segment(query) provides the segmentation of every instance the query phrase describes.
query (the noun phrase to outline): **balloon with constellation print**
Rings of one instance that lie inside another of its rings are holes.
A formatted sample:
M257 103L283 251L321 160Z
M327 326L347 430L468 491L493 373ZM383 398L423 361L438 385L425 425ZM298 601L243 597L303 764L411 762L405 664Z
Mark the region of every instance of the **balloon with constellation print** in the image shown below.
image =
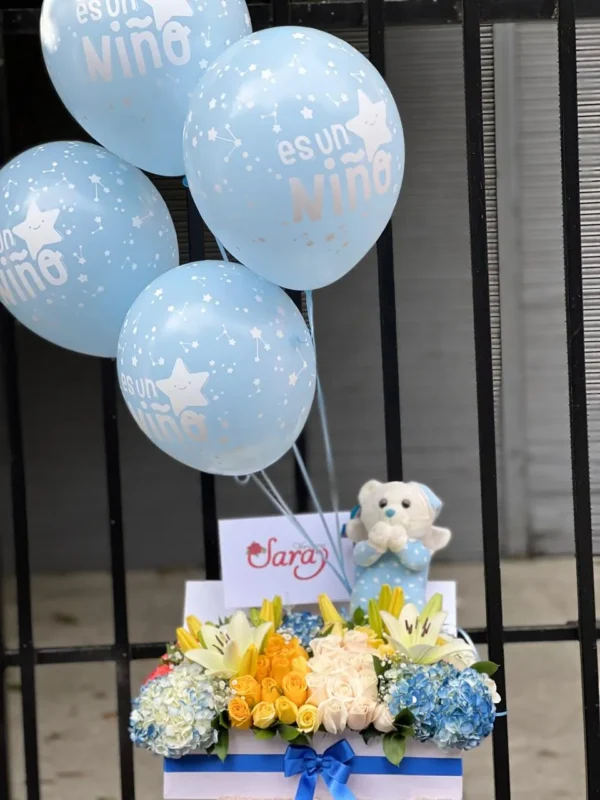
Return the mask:
M235 257L258 274L289 289L312 290L330 284L352 269L375 243L391 217L401 186L404 167L404 142L401 122L393 97L380 74L363 55L342 40L318 30L282 26L251 35L229 48L213 63L194 92L184 132L184 152L187 178L195 202L208 227Z
M205 472L226 475L245 475L267 468L291 448L305 424L315 394L315 355L311 337L301 314L285 292L238 264L204 260L176 268L150 284L129 310L119 340L117 363L119 381L126 404L140 428L158 447L182 463Z
M61 99L79 124L101 144L136 166L157 174L174 176L183 174L181 135L191 92L210 63L227 47L251 32L250 18L245 0L43 0L40 31L43 54L50 77Z
M16 157L0 171L0 301L26 327L51 342L81 353L115 358L120 329L128 309L141 290L156 277L178 264L178 249L175 229L166 205L155 187L143 173L97 145L75 142L55 142L33 148Z

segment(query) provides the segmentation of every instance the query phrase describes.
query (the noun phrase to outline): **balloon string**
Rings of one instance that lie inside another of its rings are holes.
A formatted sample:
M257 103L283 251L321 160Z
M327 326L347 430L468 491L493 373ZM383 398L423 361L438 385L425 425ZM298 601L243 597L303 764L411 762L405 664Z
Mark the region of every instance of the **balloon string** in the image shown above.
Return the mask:
M333 551L337 558L342 572L347 579L340 536L333 537L317 495L316 491L307 470L306 465L297 444L293 444L293 449L294 455L304 481L312 500L313 504L319 515L324 528Z
M327 470L332 507L335 515L336 528L339 544L339 552L342 553L341 530L339 515L339 497L335 464L329 429L325 399L321 383L317 372L316 385L318 409L324 443ZM314 307L312 291L305 292L308 320L310 333L316 355L316 345L314 323Z
M230 262L226 251L219 239L215 237L215 240L221 255L222 260L226 262Z
M252 479L278 511L286 517L298 531L303 538L313 549L316 553L320 550L311 537L295 516L270 479L266 472L260 471L261 481L256 474L251 475ZM351 592L351 587L346 576L340 572L330 559L327 559L327 565L334 573L349 593Z

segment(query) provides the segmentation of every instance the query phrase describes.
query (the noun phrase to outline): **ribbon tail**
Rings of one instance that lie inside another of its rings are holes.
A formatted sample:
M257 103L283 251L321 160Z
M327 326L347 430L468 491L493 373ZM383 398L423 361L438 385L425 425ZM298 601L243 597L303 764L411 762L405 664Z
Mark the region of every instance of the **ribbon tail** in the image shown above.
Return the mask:
M340 782L326 775L323 776L323 777L331 795L334 800L356 800L356 799L353 793L346 784ZM298 799L298 793L295 797Z
M295 797L295 800L313 800L315 792L318 777L316 773L310 775L306 772L302 772Z

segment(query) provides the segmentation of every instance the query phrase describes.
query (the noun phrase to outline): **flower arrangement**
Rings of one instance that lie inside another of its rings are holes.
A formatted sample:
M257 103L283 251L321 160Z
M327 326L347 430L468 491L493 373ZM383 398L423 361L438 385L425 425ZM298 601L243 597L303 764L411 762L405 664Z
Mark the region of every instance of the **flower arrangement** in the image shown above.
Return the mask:
M404 604L402 590L383 585L378 600L371 600L367 610L359 609L347 620L324 594L319 599L320 616L306 612L283 613L281 598L263 602L262 608L245 613L238 610L229 620L203 624L193 616L177 632L177 643L169 647L158 668L148 678L133 706L129 728L134 744L174 759L195 751L215 754L223 760L227 755L230 730L247 731L264 740L278 736L295 746L307 745L319 730L337 737L351 730L360 734L366 742L381 738L385 757L396 766L401 762L408 738L434 743L442 750L468 750L476 746L492 732L499 699L492 676L497 668L492 662L479 662L470 644L443 631L445 619L441 595L434 595L420 614L414 605Z

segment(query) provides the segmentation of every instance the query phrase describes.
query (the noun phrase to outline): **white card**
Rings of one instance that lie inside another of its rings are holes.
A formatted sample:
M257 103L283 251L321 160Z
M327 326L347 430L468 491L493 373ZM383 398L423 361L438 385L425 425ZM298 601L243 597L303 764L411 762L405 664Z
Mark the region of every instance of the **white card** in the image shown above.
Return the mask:
M261 605L263 599L280 595L285 605L302 605L314 603L319 594L326 593L334 601L341 602L349 600L349 594L340 580L328 564L332 563L340 571L333 548L318 514L303 514L296 517L315 545L315 549L310 546L291 522L282 516L226 520L219 522L222 574L225 587L224 601L227 608L244 608ZM342 545L346 573L351 586L354 579L354 562L352 556L352 542L344 538ZM333 512L324 515L335 542L339 536ZM349 513L340 514L340 525L347 521Z

